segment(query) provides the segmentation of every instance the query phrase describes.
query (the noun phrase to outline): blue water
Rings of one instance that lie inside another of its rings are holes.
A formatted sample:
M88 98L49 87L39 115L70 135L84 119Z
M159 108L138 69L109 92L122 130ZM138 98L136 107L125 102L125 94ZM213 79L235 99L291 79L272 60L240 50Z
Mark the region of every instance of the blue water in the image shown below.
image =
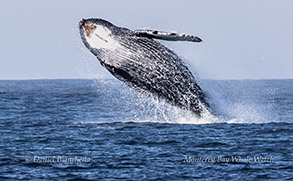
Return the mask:
M238 179L242 180L263 179L293 180L293 80L262 80L228 81L202 80L200 84L207 94L213 109L213 116L208 116L199 120L180 110L162 103L155 102L136 93L120 82L115 80L25 80L21 81L0 81L0 179L124 179L128 180L155 179L171 180L194 179Z

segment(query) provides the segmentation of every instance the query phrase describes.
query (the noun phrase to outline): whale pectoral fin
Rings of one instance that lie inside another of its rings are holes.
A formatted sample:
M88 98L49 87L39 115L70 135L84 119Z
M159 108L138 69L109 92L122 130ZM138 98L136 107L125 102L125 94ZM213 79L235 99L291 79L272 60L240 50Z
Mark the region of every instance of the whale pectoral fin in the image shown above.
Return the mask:
M169 32L160 31L154 30L135 30L135 32L136 36L150 38L165 40L170 41L187 41L196 42L200 42L202 41L199 37L191 35L185 34L180 34Z

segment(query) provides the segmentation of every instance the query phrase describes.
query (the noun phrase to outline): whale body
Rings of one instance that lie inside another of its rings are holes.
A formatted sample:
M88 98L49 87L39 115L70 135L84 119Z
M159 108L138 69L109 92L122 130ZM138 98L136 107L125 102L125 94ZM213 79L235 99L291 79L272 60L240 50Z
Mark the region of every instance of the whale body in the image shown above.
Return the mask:
M190 111L200 118L204 111L208 110L209 106L204 93L198 84L195 78L184 62L172 51L154 39L158 39L172 41L182 41L201 42L200 38L191 35L171 33L153 30L137 30L133 31L126 28L116 26L106 20L100 19L82 19L79 23L79 27L81 38L84 44L97 58L104 67L114 76L135 90L143 94L151 97L157 100L163 100L168 103L181 109Z

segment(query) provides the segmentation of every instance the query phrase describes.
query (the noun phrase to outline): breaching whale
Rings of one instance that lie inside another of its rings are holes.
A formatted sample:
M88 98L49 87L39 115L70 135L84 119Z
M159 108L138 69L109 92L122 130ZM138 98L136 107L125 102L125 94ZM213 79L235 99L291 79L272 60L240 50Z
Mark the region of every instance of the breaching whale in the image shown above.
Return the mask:
M122 81L135 90L151 97L157 100L163 100L170 104L192 112L200 118L203 113L209 109L209 105L203 92L192 73L181 59L172 51L154 39L174 41L182 41L201 42L201 39L195 36L183 34L179 34L153 30L137 30L133 31L126 28L116 26L106 20L100 19L82 19L79 23L80 34L83 42L88 49L97 57L101 64L113 75L118 79Z

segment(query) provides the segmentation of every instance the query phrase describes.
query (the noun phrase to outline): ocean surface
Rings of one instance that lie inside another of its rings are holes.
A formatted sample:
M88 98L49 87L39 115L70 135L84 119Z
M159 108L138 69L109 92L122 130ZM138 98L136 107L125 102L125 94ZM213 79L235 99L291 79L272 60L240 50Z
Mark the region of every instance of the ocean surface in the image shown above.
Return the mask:
M221 180L251 180L260 179L293 180L293 80L201 80L200 85L207 94L209 102L212 106L212 114L199 119L181 110L163 103L156 102L137 93L122 83L116 80L0 80L0 180L33 179L89 179L160 180L208 179Z

